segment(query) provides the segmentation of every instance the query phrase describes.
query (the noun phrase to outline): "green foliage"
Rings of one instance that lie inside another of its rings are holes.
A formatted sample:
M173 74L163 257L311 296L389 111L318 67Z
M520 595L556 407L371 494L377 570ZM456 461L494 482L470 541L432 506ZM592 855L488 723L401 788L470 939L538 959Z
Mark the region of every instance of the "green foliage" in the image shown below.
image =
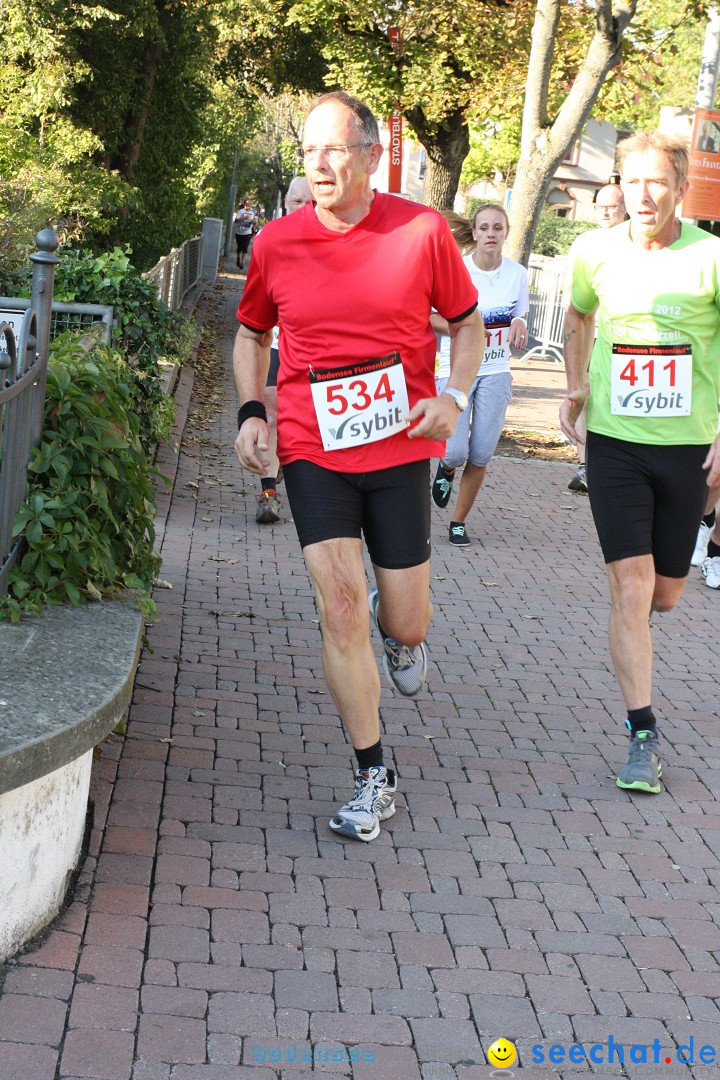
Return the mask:
M150 591L161 561L153 547L155 506L153 483L157 473L143 444L137 412L137 385L127 366L113 351L98 348L89 356L78 341L68 336L56 351L48 369L44 436L29 465L29 490L14 522L14 535L24 533L28 549L11 571L8 594L0 600L0 616L17 622L23 612L40 613L41 607L70 601L74 605L130 591L147 617L155 613Z
M140 417L142 437L148 445L169 437L174 417L173 402L164 394L160 379L162 361L185 361L190 355L194 334L192 323L180 312L171 312L158 300L155 284L136 272L126 252L116 247L111 252L101 255L73 249L64 250L56 271L54 297L58 301L112 305L118 328L114 343L133 372L137 385L136 405Z
M628 29L624 60L612 77L606 82L595 109L595 115L619 126L648 131L657 127L660 119L660 110L664 105L693 109L701 61L706 17L705 6L691 0L639 0L637 14Z
M508 176L513 173L520 155L521 122L516 117L505 122L487 121L477 127L471 128L470 137L470 151L463 165L460 180L463 186L468 187L482 180L497 180L499 174L507 184Z
M596 227L592 221L573 221L560 217L551 211L546 211L541 215L533 244L533 252L548 256L557 256L567 254L575 238L583 233Z

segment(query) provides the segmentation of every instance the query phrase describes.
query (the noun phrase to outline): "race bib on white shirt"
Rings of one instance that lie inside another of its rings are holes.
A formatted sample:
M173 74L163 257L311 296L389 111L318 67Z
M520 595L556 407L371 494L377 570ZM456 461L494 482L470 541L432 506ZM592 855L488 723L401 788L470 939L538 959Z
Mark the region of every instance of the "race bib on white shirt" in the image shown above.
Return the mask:
M485 345L483 357L483 364L509 364L510 355L509 332L511 323L508 321L487 326L485 332Z
M343 367L316 372L310 367L310 383L318 425L324 449L330 450L354 447L388 438L410 425L404 418L409 408L407 390L400 354L396 352L386 357L362 361Z
M643 418L690 416L692 400L692 347L688 344L643 346L629 345L613 345L611 367L611 414Z

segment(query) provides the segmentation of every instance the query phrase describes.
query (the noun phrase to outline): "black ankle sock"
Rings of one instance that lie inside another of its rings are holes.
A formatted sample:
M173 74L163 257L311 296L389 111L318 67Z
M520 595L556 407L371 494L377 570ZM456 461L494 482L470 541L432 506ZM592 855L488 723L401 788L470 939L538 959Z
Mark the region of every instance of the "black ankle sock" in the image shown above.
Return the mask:
M704 515L702 520L705 525L711 528L715 526L716 514L715 508L707 514Z
M707 553L707 557L711 558L720 557L720 546L711 540L708 542Z
M627 719L627 725L632 735L638 731L655 730L656 724L656 720L653 713L652 706L648 706L643 708L634 710L628 710Z
M262 491L271 490L276 490L277 484L277 477L263 477L261 480Z
M384 765L383 753L381 740L378 740L376 744L367 748L359 749L353 748L358 762L358 767L362 770L366 770L372 767Z

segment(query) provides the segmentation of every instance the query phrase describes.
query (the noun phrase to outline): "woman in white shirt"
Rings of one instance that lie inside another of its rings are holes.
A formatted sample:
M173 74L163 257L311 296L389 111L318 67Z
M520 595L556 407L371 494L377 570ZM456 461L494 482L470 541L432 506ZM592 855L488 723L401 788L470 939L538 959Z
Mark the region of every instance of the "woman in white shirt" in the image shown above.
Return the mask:
M503 429L506 411L512 395L512 379L510 371L510 349L527 345L528 277L525 267L503 256L502 249L508 234L508 219L505 210L497 204L486 204L478 210L472 223L453 215L451 223L456 240L464 252L471 249L463 258L478 291L478 306L483 318L486 334L483 359L468 396L470 405L459 416L454 434L447 442L445 456L439 463L432 489L433 500L441 509L448 505L452 492L455 469L464 465L456 504L449 530L450 544L467 547L470 541L464 524L481 486ZM436 379L437 393L442 393L448 380L450 353L447 322L434 312L431 321L434 329L441 335Z

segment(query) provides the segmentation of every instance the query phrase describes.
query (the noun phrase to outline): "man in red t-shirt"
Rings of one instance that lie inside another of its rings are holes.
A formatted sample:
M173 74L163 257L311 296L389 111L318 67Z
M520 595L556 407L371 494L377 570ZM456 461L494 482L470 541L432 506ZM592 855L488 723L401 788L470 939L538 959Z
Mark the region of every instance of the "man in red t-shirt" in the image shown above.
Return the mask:
M411 697L424 687L427 663L424 641L432 614L429 593L430 516L429 459L441 456L482 358L483 334L476 293L445 220L432 209L373 191L370 180L383 152L374 115L363 103L338 90L314 101L304 125L303 156L313 201L291 216L268 223L257 240L238 314L240 325L234 349L234 372L239 401L237 452L243 466L259 474L265 469L268 435L262 397L273 325L279 323L282 361L278 379L278 451L293 516L315 591L322 629L324 669L328 685L357 758L354 793L329 823L340 834L368 842L379 834L379 823L395 813L396 774L384 764L379 725L380 684L370 639L362 535L369 549L377 586L369 596L370 614L382 637L385 673L399 692ZM434 390L435 335L429 323L432 307L448 320L452 340L451 373L445 393L437 397Z

